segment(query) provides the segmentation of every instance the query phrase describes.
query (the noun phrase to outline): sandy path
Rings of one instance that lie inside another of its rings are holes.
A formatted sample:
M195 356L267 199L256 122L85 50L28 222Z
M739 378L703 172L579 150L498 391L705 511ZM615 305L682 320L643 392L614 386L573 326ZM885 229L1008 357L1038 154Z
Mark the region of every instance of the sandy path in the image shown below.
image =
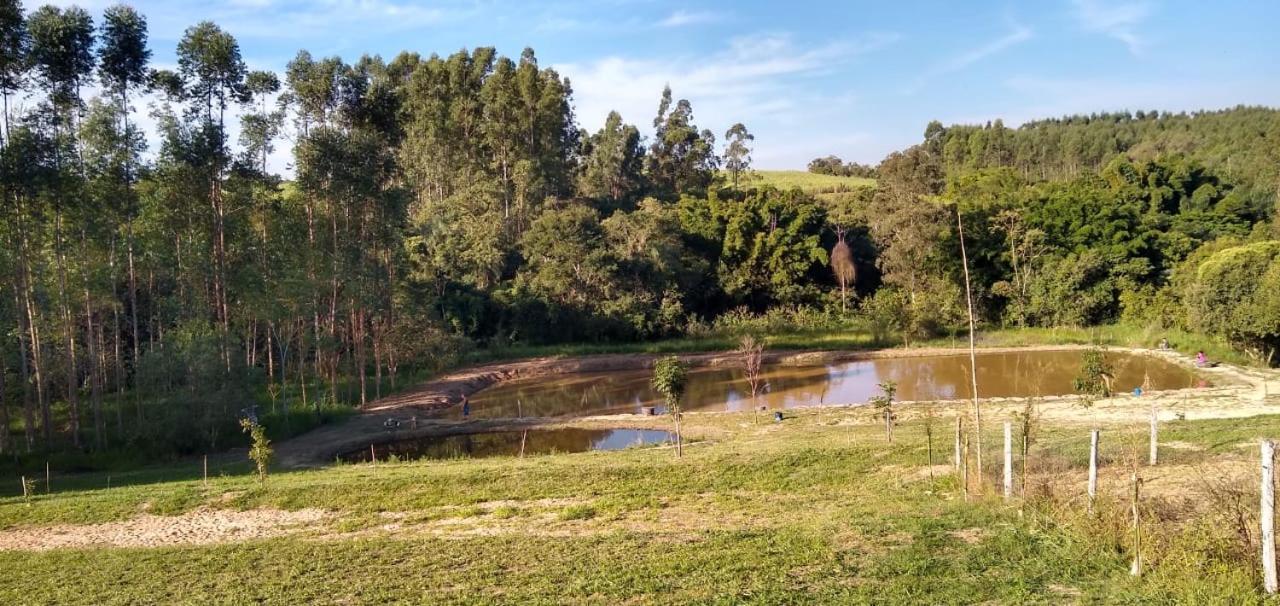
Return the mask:
M146 514L124 521L85 525L59 525L34 528L17 528L0 531L0 550L39 551L64 548L109 547L153 547L209 544L242 541L276 536L304 530L332 515L318 508L289 511L265 509L243 511L198 509L178 516L161 516Z

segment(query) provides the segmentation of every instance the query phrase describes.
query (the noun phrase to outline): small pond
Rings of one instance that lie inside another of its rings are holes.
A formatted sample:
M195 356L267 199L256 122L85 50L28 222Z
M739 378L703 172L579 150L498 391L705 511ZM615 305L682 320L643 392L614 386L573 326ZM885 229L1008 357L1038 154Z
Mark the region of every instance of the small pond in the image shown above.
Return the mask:
M749 410L763 406L771 409L864 403L880 392L878 384L889 379L898 383L897 399L920 401L966 399L970 397L970 362L968 354L906 357L840 362L814 366L767 366L763 377L768 391L753 401L742 371L737 368L704 368L691 370L685 400L686 411ZM470 418L574 416L639 412L642 406L660 406L660 400L649 386L649 370L600 373L578 373L506 382L478 392L470 398ZM1082 351L1030 351L978 353L977 368L980 398L1066 395L1075 393L1072 380L1080 373ZM1150 356L1108 352L1107 357L1115 372L1114 389L1123 394L1148 381L1151 390L1178 389L1205 385L1190 369ZM441 412L443 417L462 418L461 407L455 406Z
M599 450L620 450L633 447L660 444L675 440L672 433L663 430L559 428L490 432L414 439L375 445L373 449L378 460L388 460L392 455L402 460L472 458L580 452ZM370 452L368 447L339 456L343 461L355 463L369 462Z

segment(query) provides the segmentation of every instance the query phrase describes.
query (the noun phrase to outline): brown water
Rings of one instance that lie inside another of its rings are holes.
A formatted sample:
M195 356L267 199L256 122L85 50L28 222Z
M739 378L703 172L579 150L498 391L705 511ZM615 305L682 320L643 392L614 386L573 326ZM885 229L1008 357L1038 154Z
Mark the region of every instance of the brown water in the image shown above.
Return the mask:
M599 450L618 450L639 446L665 443L673 439L672 434L662 430L562 428L558 429L492 432L406 440L373 446L378 460L386 460L393 455L401 460L470 458L580 452ZM349 462L369 462L370 450L365 448L339 456L343 460Z
M889 379L898 383L897 400L949 400L970 398L971 385L968 354L891 358L799 367L766 367L764 377L769 390L753 402L740 368L708 368L691 370L684 404L686 410L749 410L761 406L776 409L805 406L859 404L880 393L878 384ZM480 391L470 398L470 418L535 416L548 417L638 412L642 406L660 406L660 401L649 385L650 373L646 370L601 373L579 373L508 382ZM1024 351L1005 353L980 353L977 357L979 397L1015 397L1075 394L1072 382L1081 369L1081 351ZM1149 377L1151 390L1179 389L1203 384L1190 370L1149 356L1112 353L1107 355L1116 375L1113 386L1117 393L1131 392ZM441 413L449 418L462 418L461 407L455 406Z

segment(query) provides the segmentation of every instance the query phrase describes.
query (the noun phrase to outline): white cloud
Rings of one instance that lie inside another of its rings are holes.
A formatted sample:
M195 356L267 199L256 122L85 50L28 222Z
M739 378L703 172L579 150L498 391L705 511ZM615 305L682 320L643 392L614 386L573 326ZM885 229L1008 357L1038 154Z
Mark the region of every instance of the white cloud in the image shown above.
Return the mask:
M1144 40L1136 33L1135 28L1151 14L1151 5L1146 2L1104 2L1097 0L1073 0L1076 18L1085 30L1106 35L1124 43L1133 54L1139 54L1144 45Z
M1005 35L990 41L980 46L957 53L937 63L923 73L908 90L908 93L914 93L927 84L929 80L943 75L960 71L983 60L1029 40L1034 36L1032 30L1015 22L1009 21L1010 31Z
M678 27L690 25L709 23L719 20L719 16L710 12L692 12L681 9L674 12L664 19L658 22L658 26L663 27Z
M756 136L758 166L794 166L803 155L793 152L798 147L829 153L817 143L809 141L815 121L825 116L827 124L844 122L841 117L857 99L851 94L820 96L808 82L834 73L846 62L897 41L897 34L880 33L867 35L856 41L807 47L799 46L787 35L760 35L731 39L723 50L709 55L694 55L661 59L641 59L613 56L586 63L556 65L556 69L572 80L577 118L585 130L595 132L612 109L617 111L627 120L649 133L663 86L670 84L676 99L688 98L693 106L696 123L720 136L734 122L743 122Z

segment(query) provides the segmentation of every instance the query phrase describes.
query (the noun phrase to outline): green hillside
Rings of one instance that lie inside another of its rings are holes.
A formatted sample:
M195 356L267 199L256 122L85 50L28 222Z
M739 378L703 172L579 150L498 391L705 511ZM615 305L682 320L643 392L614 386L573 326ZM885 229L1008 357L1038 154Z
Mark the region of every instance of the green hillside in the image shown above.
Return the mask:
M759 170L752 173L750 183L766 185L770 185L779 189L789 189L797 187L806 192L815 195L822 194L848 192L860 188L875 186L875 179L818 174L800 170Z

